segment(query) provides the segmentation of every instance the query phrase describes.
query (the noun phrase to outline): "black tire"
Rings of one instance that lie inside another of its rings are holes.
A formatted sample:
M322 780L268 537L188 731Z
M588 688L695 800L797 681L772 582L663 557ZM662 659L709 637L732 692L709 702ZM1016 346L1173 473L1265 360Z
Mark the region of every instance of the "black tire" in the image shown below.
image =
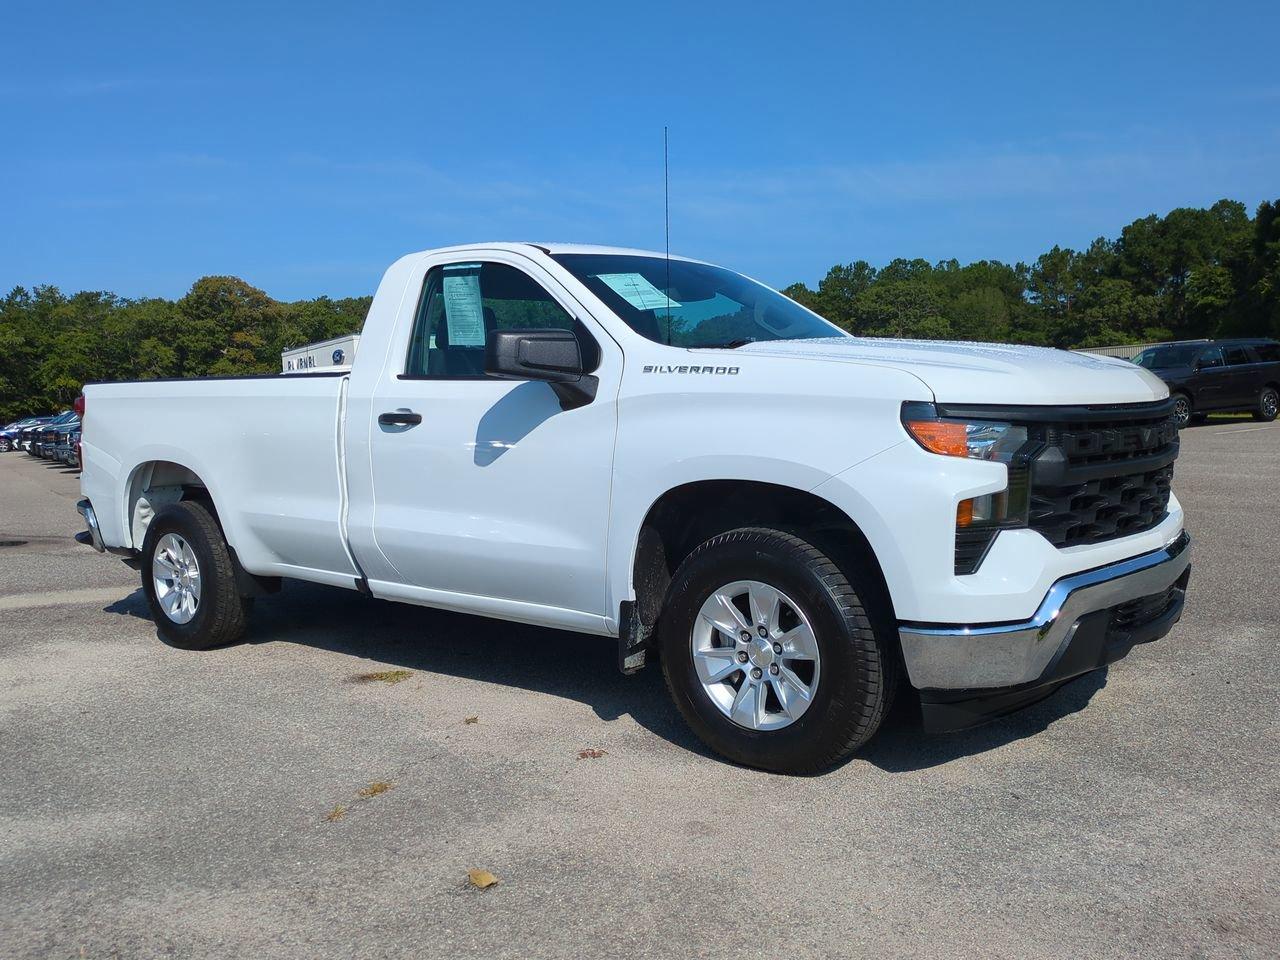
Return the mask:
M8 453L12 448L12 442L7 438L0 438L0 453Z
M233 643L245 633L249 604L237 591L233 563L222 531L208 509L198 501L181 501L161 509L149 525L141 555L143 587L161 639L169 645L185 650L205 650ZM153 564L157 545L164 535L174 533L189 545L199 567L200 595L194 616L186 623L175 622L165 611L158 600L153 574Z
M1260 392L1257 406L1253 413L1254 419L1263 422L1271 422L1275 421L1280 410L1280 391L1275 387L1267 385Z
M1189 425L1195 412L1189 395L1179 392L1174 392L1173 397L1175 404L1173 418L1178 428L1182 429Z
M769 528L743 528L715 536L695 549L679 567L668 591L660 625L661 660L668 688L676 706L696 735L713 750L734 762L779 773L812 775L826 770L848 758L875 735L889 709L898 681L897 658L883 624L887 620L866 606L877 594L855 569L845 573L816 547L798 536ZM698 677L691 646L692 632L703 603L720 587L738 580L758 580L783 592L801 608L813 628L821 660L821 672L810 705L796 720L778 730L756 730L734 723L715 704Z

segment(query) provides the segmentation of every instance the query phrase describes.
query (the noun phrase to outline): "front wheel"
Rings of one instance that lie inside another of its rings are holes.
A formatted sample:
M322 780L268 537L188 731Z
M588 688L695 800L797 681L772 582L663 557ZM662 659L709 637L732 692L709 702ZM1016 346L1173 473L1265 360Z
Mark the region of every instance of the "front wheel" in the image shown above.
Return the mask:
M8 453L12 448L12 442L7 438L0 438L0 453Z
M896 662L889 639L878 635L868 603L874 594L863 584L857 586L815 546L797 536L773 529L745 528L716 536L699 546L681 565L669 589L661 623L662 664L668 687L685 721L709 747L732 761L780 773L805 774L822 772L847 758L875 735L888 709L896 683Z
M1185 428L1191 421L1193 414L1191 400L1186 394L1178 393L1174 395L1174 402L1173 419L1176 425L1180 429Z
M168 644L186 650L204 650L234 642L244 634L249 603L239 595L232 561L224 536L209 510L197 501L179 501L160 510L149 525L143 546L141 572L144 590L161 638Z
M1263 388L1260 393L1257 407L1254 413L1254 418L1259 421L1268 422L1275 421L1280 410L1280 392L1274 387L1268 386Z

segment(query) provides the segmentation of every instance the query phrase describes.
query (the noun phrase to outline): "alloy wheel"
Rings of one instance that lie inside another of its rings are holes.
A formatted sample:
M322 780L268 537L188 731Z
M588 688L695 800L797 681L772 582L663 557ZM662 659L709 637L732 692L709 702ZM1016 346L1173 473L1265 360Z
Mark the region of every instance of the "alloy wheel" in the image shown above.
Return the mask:
M695 669L704 692L722 714L738 726L753 730L776 730L790 725L800 718L812 703L820 681L821 661L816 635L803 609L777 588L757 580L732 581L712 592L702 606L691 632L690 643Z
M194 618L199 607L201 588L199 565L190 545L184 538L174 532L162 536L156 546L153 557L152 570L156 599L167 617L176 624L186 624Z

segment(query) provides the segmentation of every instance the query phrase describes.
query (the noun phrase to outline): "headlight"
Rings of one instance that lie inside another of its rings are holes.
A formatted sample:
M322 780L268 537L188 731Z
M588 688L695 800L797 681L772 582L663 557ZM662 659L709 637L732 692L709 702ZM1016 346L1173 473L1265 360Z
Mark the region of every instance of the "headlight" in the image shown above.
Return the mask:
M905 403L902 410L902 422L908 433L925 449L936 454L1009 463L1028 440L1027 429L1023 426L997 421L969 421L940 418L931 403Z
M906 432L925 450L940 455L1002 463L1008 468L1008 481L1004 490L960 501L956 509L955 573L960 574L974 573L1001 529L1024 527L1028 524L1030 504L1030 458L1035 447L1025 426L999 421L953 419L940 417L932 403L903 403L901 419Z

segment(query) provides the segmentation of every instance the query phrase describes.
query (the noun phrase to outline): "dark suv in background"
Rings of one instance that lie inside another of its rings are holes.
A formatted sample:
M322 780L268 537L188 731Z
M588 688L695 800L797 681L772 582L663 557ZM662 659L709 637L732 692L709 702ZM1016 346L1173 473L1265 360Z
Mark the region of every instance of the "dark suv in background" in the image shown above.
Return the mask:
M1269 422L1275 420L1280 409L1280 342L1260 339L1238 339L1160 344L1144 350L1133 361L1154 373L1166 382L1175 401L1175 417L1180 427L1212 411L1251 412L1256 419Z

